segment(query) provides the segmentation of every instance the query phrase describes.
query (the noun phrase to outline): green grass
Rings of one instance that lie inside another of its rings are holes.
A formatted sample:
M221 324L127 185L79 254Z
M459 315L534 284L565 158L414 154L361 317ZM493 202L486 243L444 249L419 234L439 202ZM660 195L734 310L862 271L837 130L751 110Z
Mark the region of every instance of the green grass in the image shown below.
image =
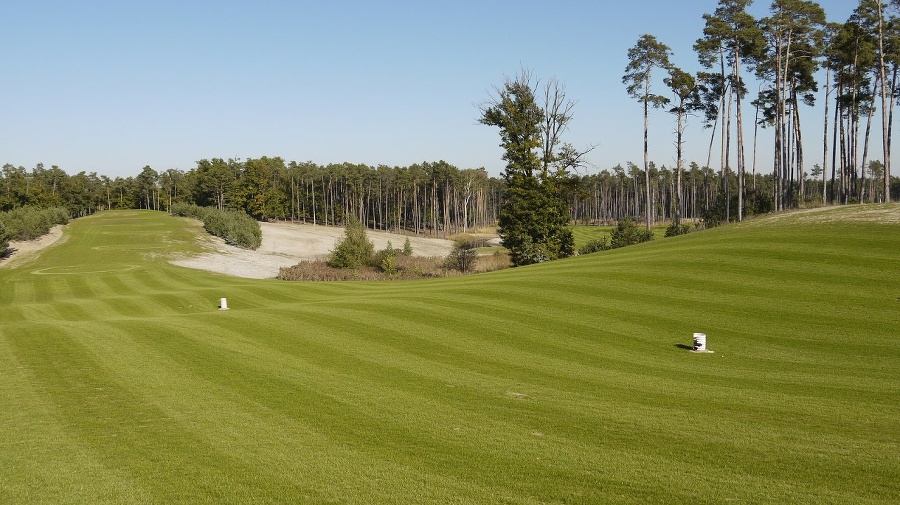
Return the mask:
M164 256L195 251L197 225L156 212L106 212L68 224L66 241L44 251L38 259L0 272L0 503L892 503L900 493L900 226L855 219L871 206L822 210L829 222L816 222L804 214L755 221L556 262L461 278L391 283L295 283L241 279L170 266ZM695 354L685 350L694 331L705 331L714 354ZM229 311L217 311L219 297L228 297Z
M615 226L578 225L571 227L573 233L573 237L575 241L575 250L577 250L592 240L598 239L606 237L610 237L611 233ZM657 224L651 227L654 234L654 240L656 240L664 238L668 223L664 224ZM635 222L639 229L644 229L645 223L639 222Z

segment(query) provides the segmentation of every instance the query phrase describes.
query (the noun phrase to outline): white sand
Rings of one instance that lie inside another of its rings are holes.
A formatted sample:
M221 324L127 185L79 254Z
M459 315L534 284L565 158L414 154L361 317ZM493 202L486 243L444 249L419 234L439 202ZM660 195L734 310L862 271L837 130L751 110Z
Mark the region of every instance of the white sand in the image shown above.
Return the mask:
M6 256L0 259L0 267L8 267L18 263L24 263L29 259L36 256L35 253L60 241L63 237L63 225L56 225L46 234L34 240L28 241L10 241L9 246L10 253Z
M219 238L204 236L202 240L206 246L214 251L189 258L173 260L172 264L247 278L275 278L280 268L292 266L303 260L325 259L334 246L344 235L344 228L288 223L260 223L262 231L262 242L259 248L253 251L227 245ZM453 242L449 240L409 236L414 256L446 256L452 250ZM407 236L398 234L367 230L367 235L377 250L386 248L388 241L397 249L403 248Z

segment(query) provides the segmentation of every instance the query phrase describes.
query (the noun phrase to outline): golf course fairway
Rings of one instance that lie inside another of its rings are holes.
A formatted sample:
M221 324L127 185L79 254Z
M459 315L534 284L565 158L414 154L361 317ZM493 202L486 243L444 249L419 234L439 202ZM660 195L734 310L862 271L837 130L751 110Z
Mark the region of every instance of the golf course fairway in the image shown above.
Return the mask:
M59 243L0 270L0 503L332 503L336 504L627 503L896 503L900 494L900 205L866 205L774 216L610 251L493 273L423 281L311 283L243 279L170 265L170 259L200 252L198 223L152 211L107 211L69 223ZM692 333L705 332L710 353L691 353ZM219 310L220 298L227 298L229 310Z

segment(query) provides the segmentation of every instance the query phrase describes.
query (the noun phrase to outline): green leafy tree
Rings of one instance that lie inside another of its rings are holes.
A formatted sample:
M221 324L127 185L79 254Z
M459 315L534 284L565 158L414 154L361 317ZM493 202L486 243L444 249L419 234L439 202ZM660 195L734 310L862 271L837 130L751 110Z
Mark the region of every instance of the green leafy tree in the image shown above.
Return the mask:
M643 148L646 191L646 224L647 230L651 229L652 222L650 172L649 166L648 141L649 107L657 108L665 106L669 101L666 97L651 93L652 73L654 69L667 69L671 66L669 59L671 52L669 47L656 39L653 35L645 34L640 37L635 45L628 50L628 63L622 81L626 86L628 94L643 104L644 124L644 139Z
M528 71L523 71L515 80L507 79L502 88L497 89L497 96L481 106L480 124L499 127L502 146L505 152L503 158L507 163L503 176L505 181L503 200L498 222L498 231L505 247L509 250L513 265L520 266L570 256L574 253L574 240L569 226L569 208L563 196L564 171L550 171L538 155L542 145L542 128L544 113L535 98L535 86Z
M230 194L233 201L229 202L231 207L243 210L256 219L265 220L286 215L288 204L286 196L280 189L279 184L286 170L284 161L281 157L270 158L265 156L258 159L248 159L241 164L240 177L233 183Z
M0 257L3 257L6 253L7 249L9 245L8 235L5 227L2 221L0 221Z
M7 211L17 207L23 206L29 204L28 185L28 175L24 167L16 167L11 164L5 164L0 171L0 205L0 211Z
M184 181L186 176L181 170L171 168L160 174L159 180L161 189L164 195L167 210L171 210L173 203L178 202L180 197L184 201L184 196L189 193L185 189Z
M220 158L214 158L210 160L205 159L198 161L196 169L192 171L192 177L196 179L196 187L195 204L202 206L215 206L220 210L225 210L226 196L235 182L238 163L234 160L226 161Z

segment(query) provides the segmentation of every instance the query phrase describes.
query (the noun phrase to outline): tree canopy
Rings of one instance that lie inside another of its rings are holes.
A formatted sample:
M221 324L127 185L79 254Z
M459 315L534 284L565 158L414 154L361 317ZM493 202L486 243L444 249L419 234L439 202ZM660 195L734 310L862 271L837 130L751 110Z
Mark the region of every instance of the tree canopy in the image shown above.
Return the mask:
M536 99L537 84L533 82L529 73L523 70L517 78L507 80L488 103L482 105L480 123L498 127L504 153L503 158L507 163L503 176L506 184L500 209L498 233L509 251L514 265L524 265L571 256L574 252L574 239L568 226L570 221L569 209L561 191L566 169L552 171L546 159L548 152L545 147L543 161L539 153L542 146L542 136L546 131L545 114Z

